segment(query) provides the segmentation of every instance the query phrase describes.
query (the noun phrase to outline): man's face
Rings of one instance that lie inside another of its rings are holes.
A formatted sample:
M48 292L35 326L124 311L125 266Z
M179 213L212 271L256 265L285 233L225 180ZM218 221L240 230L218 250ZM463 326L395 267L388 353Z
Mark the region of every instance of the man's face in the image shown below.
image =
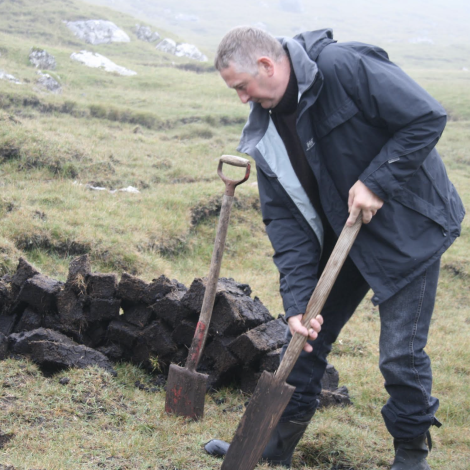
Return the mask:
M228 87L235 89L242 103L246 103L250 101L260 104L263 108L268 109L275 107L279 102L285 90L280 91L278 82L270 64L261 63L258 67L258 73L255 75L245 72L238 72L233 63L230 66L220 71L221 75Z

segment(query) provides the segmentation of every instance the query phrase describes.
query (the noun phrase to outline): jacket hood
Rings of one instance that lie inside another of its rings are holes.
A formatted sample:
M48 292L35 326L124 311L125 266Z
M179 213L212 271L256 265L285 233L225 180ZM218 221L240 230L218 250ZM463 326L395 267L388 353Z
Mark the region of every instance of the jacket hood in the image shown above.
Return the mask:
M325 46L333 42L337 42L333 38L333 32L331 28L319 30L304 32L300 34L295 36L294 38L303 48L307 53L312 60L316 61L319 55Z

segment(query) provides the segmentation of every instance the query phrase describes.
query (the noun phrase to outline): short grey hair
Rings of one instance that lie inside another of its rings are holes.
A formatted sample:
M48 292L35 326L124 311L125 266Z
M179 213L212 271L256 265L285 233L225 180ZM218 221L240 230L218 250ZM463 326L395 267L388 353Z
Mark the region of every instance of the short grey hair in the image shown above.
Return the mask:
M268 33L260 29L249 26L240 26L229 31L220 42L214 62L215 67L219 72L234 63L238 72L246 72L256 76L258 71L257 60L262 56L267 56L277 62L287 55L279 41Z

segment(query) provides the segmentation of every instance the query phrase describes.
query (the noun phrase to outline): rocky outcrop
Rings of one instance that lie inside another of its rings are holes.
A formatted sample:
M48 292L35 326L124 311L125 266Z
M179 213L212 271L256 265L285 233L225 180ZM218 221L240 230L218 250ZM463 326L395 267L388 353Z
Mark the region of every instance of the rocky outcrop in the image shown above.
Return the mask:
M46 51L42 49L36 48L32 48L29 57L30 63L39 69L44 70L54 70L56 67L56 61L54 57Z
M70 57L73 60L81 63L89 67L96 68L101 68L108 72L114 72L120 75L127 76L136 75L137 73L124 67L118 65L113 62L109 59L97 53L84 50L77 53L72 53Z
M176 42L173 40L169 38L164 38L158 45L157 43L156 49L170 54L174 55L176 51Z
M51 92L57 94L61 93L62 89L61 84L54 78L50 75L49 74L38 71L39 78L37 80L37 85L41 88Z
M67 21L66 25L77 37L86 42L93 45L113 43L115 42L122 43L130 42L129 36L112 22L105 20L87 20L85 21Z
M178 44L173 40L169 38L164 38L158 45L157 43L156 49L179 57L185 57L202 62L206 62L209 58L200 52L197 47L191 44L185 43Z
M149 42L154 42L160 39L160 35L156 31L152 32L151 28L147 26L136 24L135 31L135 33L138 39Z
M21 84L21 81L12 75L0 69L0 79L6 80L16 84Z
M193 60L202 61L200 62L205 62L209 59L198 50L196 46L186 43L182 43L177 46L174 54L179 57L187 57Z

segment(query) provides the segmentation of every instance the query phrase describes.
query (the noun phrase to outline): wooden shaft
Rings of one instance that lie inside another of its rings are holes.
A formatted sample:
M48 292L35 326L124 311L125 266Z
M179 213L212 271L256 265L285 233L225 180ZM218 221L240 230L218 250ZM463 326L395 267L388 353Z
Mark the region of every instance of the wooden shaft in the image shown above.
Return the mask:
M344 227L314 291L310 299L305 313L302 319L302 325L309 329L310 320L316 317L322 310L328 296L356 238L362 223L362 213L360 213L354 225ZM291 340L279 367L276 373L276 377L279 382L285 382L296 362L308 338L296 332Z
M232 196L223 195L222 205L217 230L211 262L210 269L208 277L201 311L199 319L188 356L186 368L191 371L195 370L201 356L207 336L210 321L215 300L217 286L229 222L231 209L235 198Z

